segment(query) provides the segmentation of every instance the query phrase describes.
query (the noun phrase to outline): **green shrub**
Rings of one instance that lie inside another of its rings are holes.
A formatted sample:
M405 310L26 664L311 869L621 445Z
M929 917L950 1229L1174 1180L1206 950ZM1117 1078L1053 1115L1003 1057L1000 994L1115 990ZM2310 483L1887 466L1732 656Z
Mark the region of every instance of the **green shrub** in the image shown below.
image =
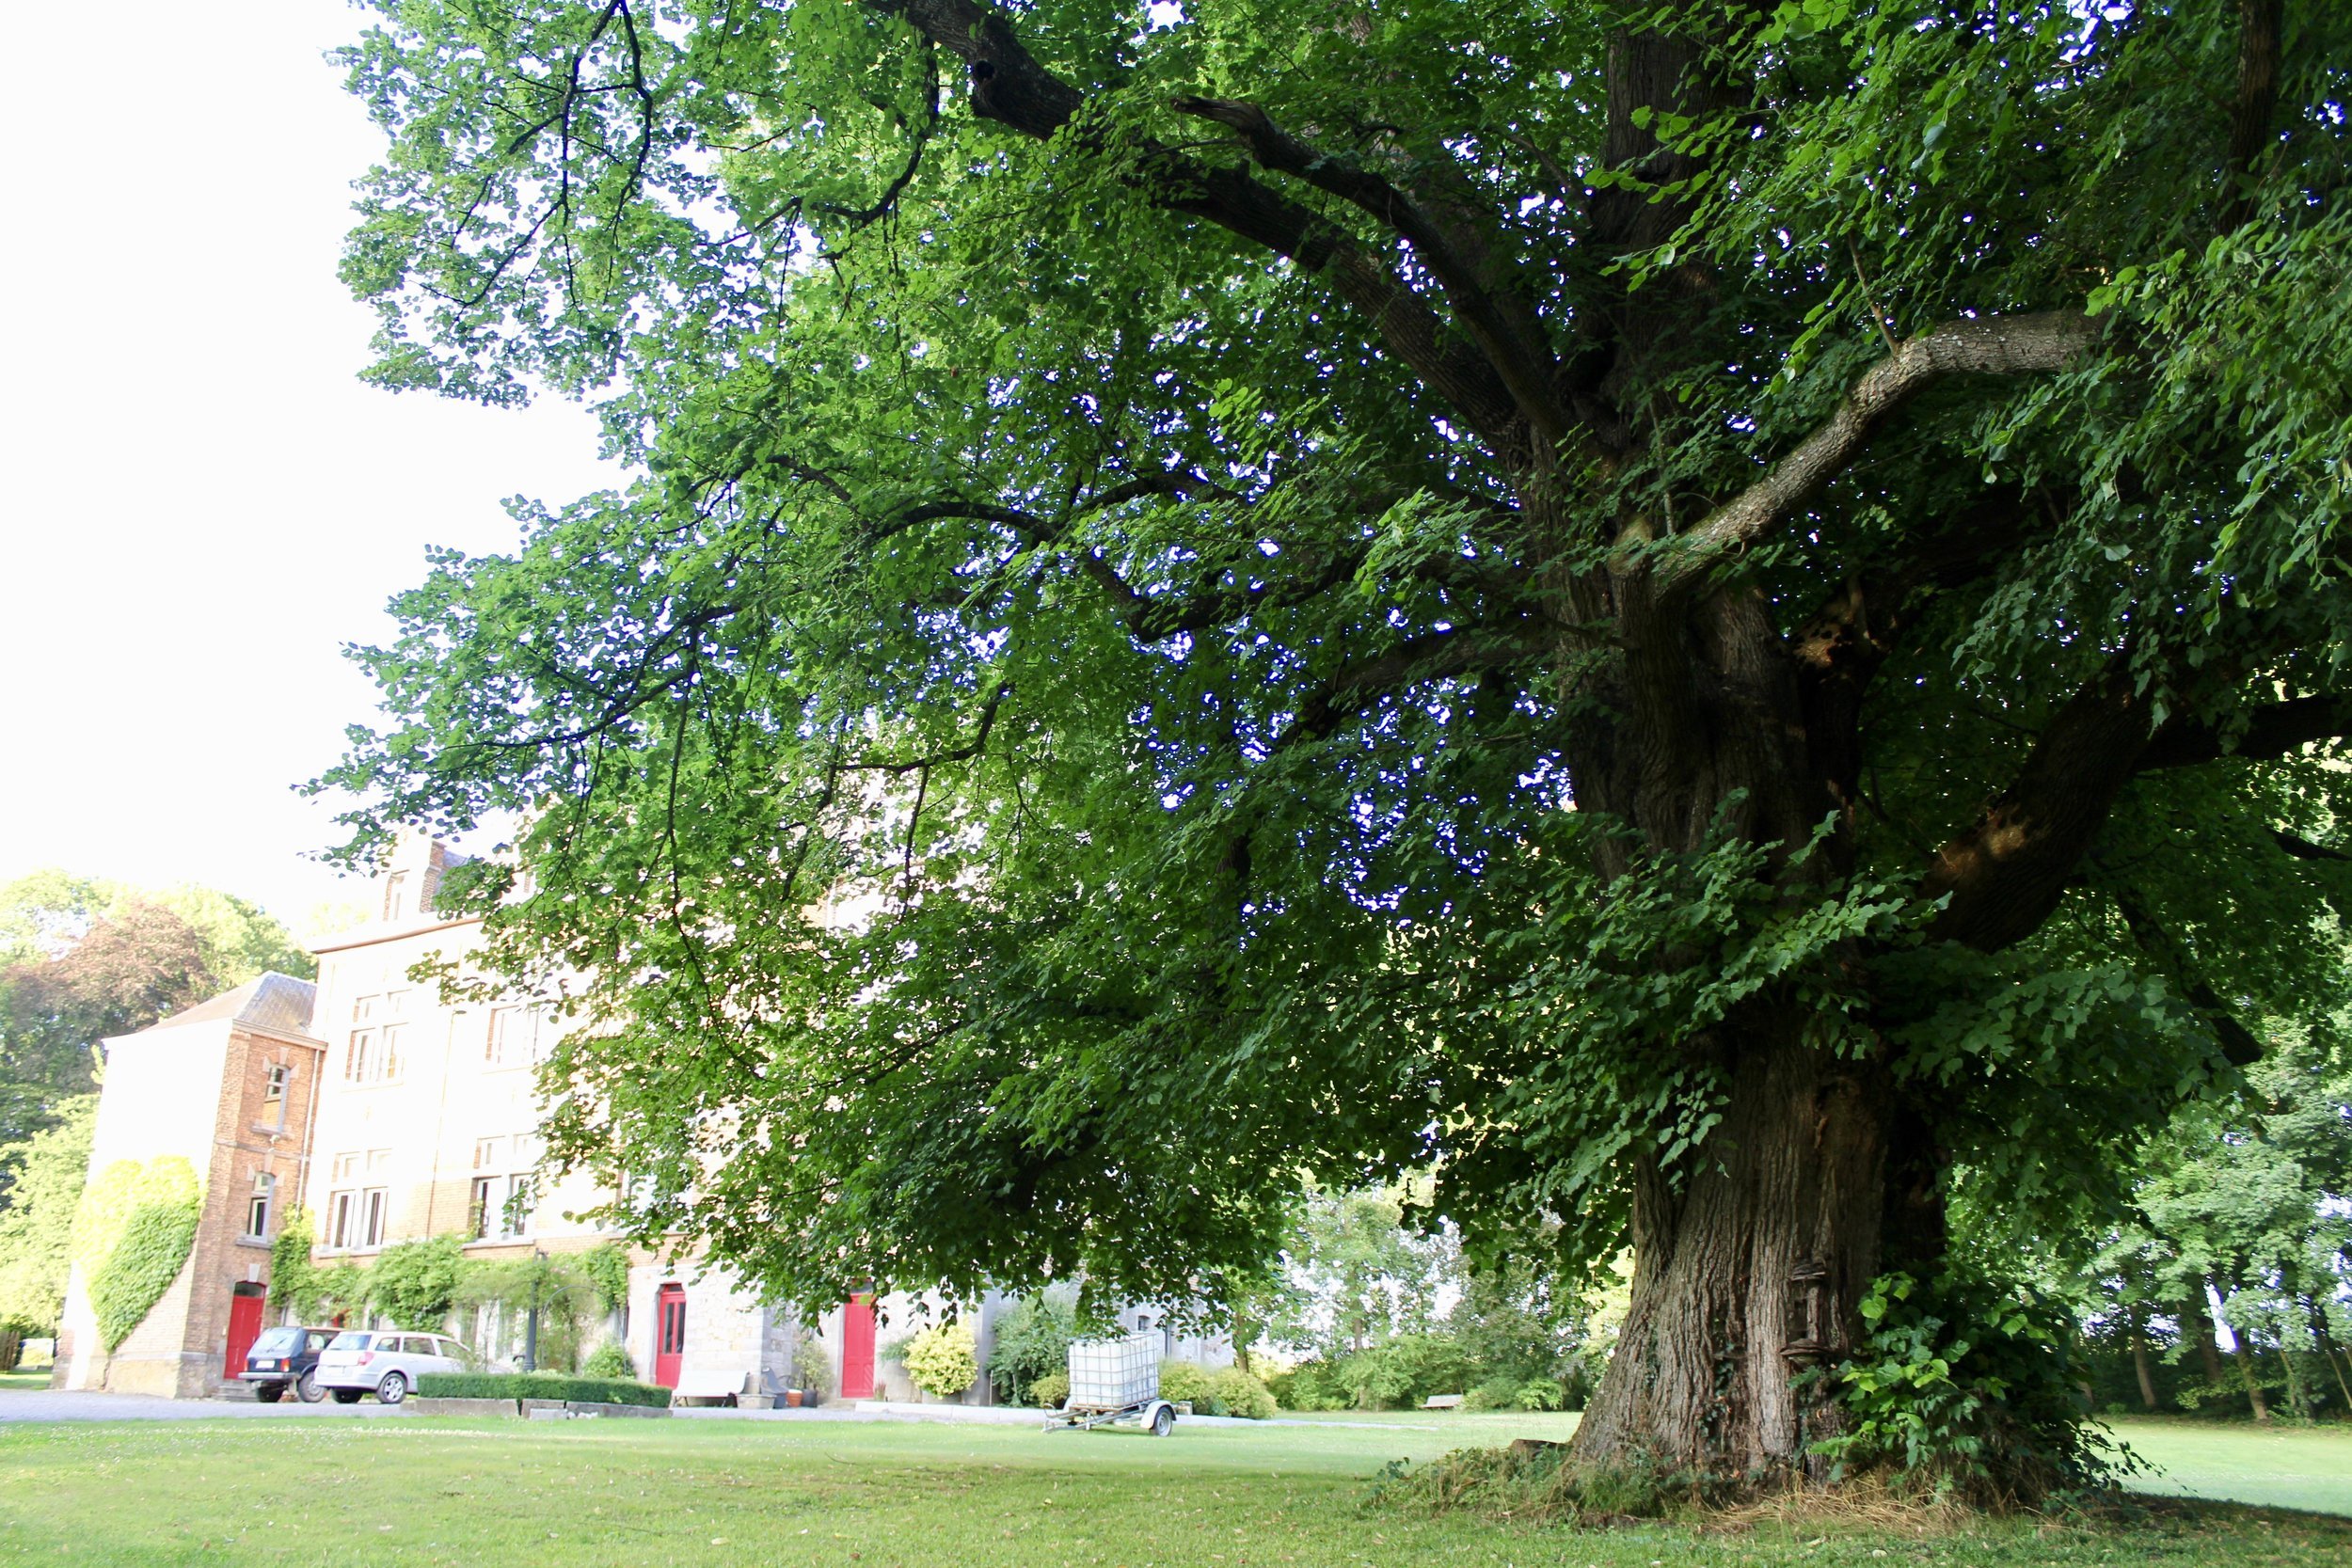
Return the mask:
M608 1341L590 1353L581 1363L580 1370L583 1377L597 1379L635 1380L636 1369L628 1352L617 1341Z
M943 1398L961 1394L977 1381L980 1371L975 1338L971 1329L959 1322L937 1325L903 1342L903 1360L911 1382L921 1391Z
M1196 1364L1184 1361L1162 1361L1160 1369L1160 1397L1174 1402L1190 1402L1197 1414L1217 1414L1208 1407L1213 1402L1209 1371Z
M77 1208L72 1231L72 1255L83 1266L102 1343L110 1354L121 1345L172 1284L189 1256L201 1215L202 1186L191 1163L178 1156L163 1156L147 1165L132 1161L114 1162L87 1187Z
M368 1301L399 1327L417 1331L441 1327L457 1297L466 1264L463 1253L464 1238L455 1231L428 1238L396 1243L385 1247L366 1274Z
M1074 1304L1041 1293L1020 1301L996 1320L988 1367L992 1386L999 1398L1031 1403L1026 1390L1034 1381L1055 1374L1067 1375L1068 1348L1076 1337Z
M424 1398L512 1399L553 1400L661 1407L671 1402L669 1389L632 1381L550 1373L428 1373L419 1376L415 1392Z
M1069 1398L1071 1385L1068 1374L1065 1370L1046 1374L1029 1383L1026 1391L1026 1403L1047 1409L1059 1409Z
M288 1308L297 1322L312 1323L319 1307L319 1272L310 1259L315 1236L308 1210L296 1205L287 1210L272 1245L268 1288L271 1304Z
M1280 1405L1295 1411L1335 1411L1349 1408L1353 1398L1331 1362L1311 1360L1300 1364L1284 1376L1282 1386L1274 1389Z
M1895 1273L1876 1280L1857 1308L1868 1328L1854 1356L1828 1373L1847 1427L1814 1449L1836 1461L1835 1471L1876 1466L1988 1505L2039 1504L2051 1496L2110 1487L2141 1465L2127 1450L2117 1450L2090 1422L2068 1356L2073 1324L2064 1310L2028 1291L1954 1275L1922 1288L1909 1275Z
M1240 1367L1229 1367L1211 1373L1208 1380L1210 1398L1217 1407L1216 1414L1261 1420L1272 1418L1279 1410L1276 1400L1262 1381Z

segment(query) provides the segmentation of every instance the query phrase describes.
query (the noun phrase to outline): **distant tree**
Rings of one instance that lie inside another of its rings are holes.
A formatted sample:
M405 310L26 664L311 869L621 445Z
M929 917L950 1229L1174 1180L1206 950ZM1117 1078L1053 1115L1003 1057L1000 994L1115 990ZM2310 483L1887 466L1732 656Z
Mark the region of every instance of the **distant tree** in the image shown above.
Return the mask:
M2201 1402L2243 1401L2258 1418L2268 1418L2273 1392L2304 1416L2321 1401L2352 1410L2352 1069L2324 1043L2298 1030L2272 1034L2265 1059L2249 1069L2241 1093L2185 1113L2151 1148L2136 1191L2139 1222L2123 1227L2107 1256L2117 1310L2170 1314L2179 1325L2175 1354L2198 1354L2203 1380L2193 1391ZM2207 1314L2208 1291L2217 1296L2239 1349L2225 1370ZM2256 1351L2269 1357L2272 1374L2257 1370Z
M21 1139L43 1122L54 1101L90 1089L96 1044L105 1037L131 1033L269 970L307 978L314 963L283 927L247 900L190 883L151 891L54 870L32 873L0 889L0 1139Z
M0 1212L0 1329L22 1335L50 1334L58 1323L70 1269L72 1222L87 1179L98 1097L85 1094L51 1105L49 1125L22 1141L0 1147L0 1174L8 1183L8 1202Z
M1458 1289L1458 1251L1445 1236L1420 1233L1405 1226L1405 1192L1397 1188L1367 1188L1343 1191L1311 1190L1281 1252L1278 1280L1265 1310L1265 1332L1276 1341L1318 1355L1335 1359L1394 1336L1425 1328L1440 1310L1439 1295Z

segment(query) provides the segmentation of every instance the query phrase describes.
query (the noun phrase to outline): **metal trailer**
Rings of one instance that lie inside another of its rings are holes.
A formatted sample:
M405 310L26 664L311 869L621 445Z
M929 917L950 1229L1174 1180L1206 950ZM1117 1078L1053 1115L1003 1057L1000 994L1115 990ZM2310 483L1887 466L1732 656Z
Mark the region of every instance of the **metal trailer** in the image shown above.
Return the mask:
M1173 1403L1159 1397L1159 1334L1146 1332L1119 1338L1073 1341L1068 1354L1071 1392L1062 1408L1046 1418L1044 1431L1091 1429L1107 1424L1136 1424L1152 1436L1168 1436L1178 1415Z

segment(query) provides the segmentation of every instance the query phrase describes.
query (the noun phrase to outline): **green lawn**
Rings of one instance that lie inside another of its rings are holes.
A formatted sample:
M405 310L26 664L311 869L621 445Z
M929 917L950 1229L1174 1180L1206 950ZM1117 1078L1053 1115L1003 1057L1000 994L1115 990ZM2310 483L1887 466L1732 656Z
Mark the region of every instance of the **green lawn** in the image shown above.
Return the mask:
M51 1369L44 1367L37 1370L19 1370L0 1373L0 1392L11 1390L35 1390L48 1388L51 1376Z
M2212 1497L2352 1515L2352 1427L2261 1429L2249 1423L2224 1424L2178 1420L2116 1420L2108 1423L2135 1452L2157 1466L2158 1474L2136 1481L2136 1488L2150 1493Z
M735 1568L745 1564L1078 1568L1082 1565L1347 1565L1435 1562L1542 1568L1730 1568L1743 1564L1938 1564L1960 1568L2158 1562L2191 1568L2341 1562L2352 1556L2352 1523L2215 1508L2202 1522L2165 1515L2137 1529L2092 1531L2000 1524L1960 1537L1850 1530L1704 1533L1667 1526L1583 1534L1462 1517L1409 1518L1360 1510L1365 1478L1391 1458L1427 1458L1462 1440L1559 1433L1560 1418L1493 1417L1370 1431L1342 1427L1184 1428L1165 1442L1121 1433L1048 1435L1025 1427L685 1422L238 1421L0 1427L0 1568L9 1563L425 1565L528 1564L534 1568Z

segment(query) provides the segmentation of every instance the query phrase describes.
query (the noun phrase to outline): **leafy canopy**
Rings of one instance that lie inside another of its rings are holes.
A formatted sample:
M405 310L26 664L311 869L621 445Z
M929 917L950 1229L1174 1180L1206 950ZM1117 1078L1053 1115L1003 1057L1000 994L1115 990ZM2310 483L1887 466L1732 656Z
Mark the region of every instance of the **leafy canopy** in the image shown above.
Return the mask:
M2078 1225L2120 1201L2137 1140L2228 1072L2236 1013L2319 1020L2344 967L2308 936L2349 894L2338 833L2343 702L2352 328L2344 91L2352 11L2296 3L2249 139L2215 96L2241 50L2235 4L864 4L394 3L343 60L391 146L366 182L343 275L383 312L374 381L500 403L543 387L596 398L628 485L556 507L519 501L513 556L435 555L390 646L361 652L394 718L321 783L357 792L355 857L400 821L461 832L517 814L517 867L483 861L448 890L487 914L496 960L587 1014L547 1064L555 1154L631 1181L630 1225L688 1230L752 1276L811 1303L875 1280L961 1290L1057 1275L1143 1296L1234 1295L1278 1249L1302 1168L1347 1185L1428 1166L1476 1245L1615 1254L1636 1168L1693 1169L1725 1104L1721 1032L1769 998L1827 1049L1888 1064L1957 1170L2017 1227ZM1710 673L1624 698L1659 670L1694 671L1741 614L1820 673L1820 831L1753 831L1769 773L1613 743L1685 703L1737 716ZM1612 114L1603 68L1627 27L1685 50L1676 79L1737 85ZM1726 609L1636 637L1646 594Z

